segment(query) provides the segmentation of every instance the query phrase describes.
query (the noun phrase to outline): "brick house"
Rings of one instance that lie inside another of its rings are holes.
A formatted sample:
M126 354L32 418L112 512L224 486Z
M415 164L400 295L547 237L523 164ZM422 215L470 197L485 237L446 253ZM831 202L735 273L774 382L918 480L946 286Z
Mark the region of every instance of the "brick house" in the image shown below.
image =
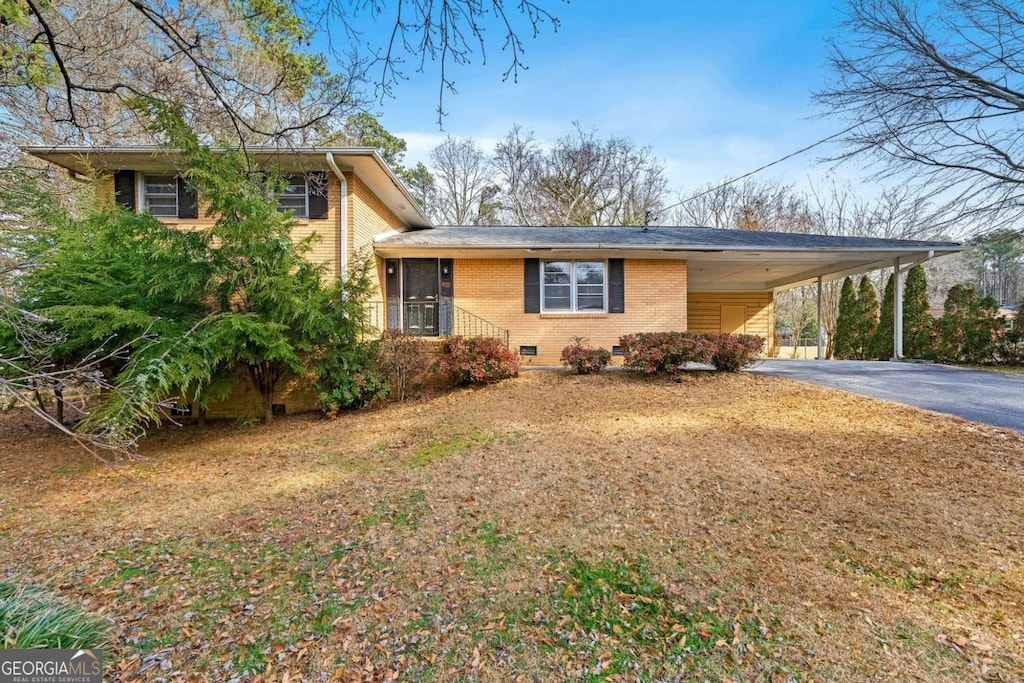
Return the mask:
M772 344L774 292L894 265L901 270L929 258L962 250L958 243L808 235L687 227L435 227L393 172L371 148L250 148L256 162L288 174L288 187L280 197L281 209L294 211L296 238L316 234L319 238L309 258L327 264L332 277L341 277L359 252L372 251L376 262L378 295L368 311L375 324L429 337L454 334L498 336L521 354L525 364L555 365L570 337L583 336L592 344L614 350L620 336L633 332L676 330L737 332L760 335ZM212 221L175 173L175 157L156 147L33 147L24 150L81 176L101 172L99 195L136 210L148 210L169 225L201 228ZM893 353L902 347L898 329Z

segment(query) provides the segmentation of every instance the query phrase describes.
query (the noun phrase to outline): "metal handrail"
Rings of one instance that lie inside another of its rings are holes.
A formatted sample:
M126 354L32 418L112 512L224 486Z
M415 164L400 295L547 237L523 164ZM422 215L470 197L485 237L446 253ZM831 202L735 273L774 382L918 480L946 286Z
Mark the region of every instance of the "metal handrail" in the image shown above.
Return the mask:
M510 340L510 331L448 301L442 300L442 321L451 323L449 330L449 335L477 337L491 337L499 339L508 347Z
M439 314L437 324L438 336L494 337L500 340L507 346L510 341L510 331L456 305L449 300L443 299L437 302L411 302L397 303L377 301L367 302L365 306L367 325L381 331L388 329L401 329L401 322L408 319L408 315L400 315L408 311L410 307L439 306Z

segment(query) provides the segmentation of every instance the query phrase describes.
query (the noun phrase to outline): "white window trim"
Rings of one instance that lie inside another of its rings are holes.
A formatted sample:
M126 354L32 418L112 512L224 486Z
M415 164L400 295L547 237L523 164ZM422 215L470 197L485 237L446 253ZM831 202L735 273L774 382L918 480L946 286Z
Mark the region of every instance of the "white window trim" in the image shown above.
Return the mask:
M136 212L141 213L147 211L146 192L146 177L167 176L175 179L175 211L173 216L167 215L168 216L152 214L156 218L162 220L178 218L181 210L179 199L177 192L177 175L173 173L150 173L136 172Z
M285 179L290 178L301 177L303 181L303 207L301 215L293 210L292 217L298 219L308 219L309 215L309 179L307 173L288 173L283 176ZM277 210L282 213L290 209L282 209L280 198L284 196L282 192L276 195L278 202Z
M540 313L545 314L564 314L583 315L592 314L608 314L609 276L608 259L541 259L540 264ZM602 290L603 298L601 310L594 309L579 310L576 275L576 264L581 262L586 263L602 263L603 269L603 281ZM544 280L546 263L562 263L567 262L571 265L570 272L570 309L548 309L545 305L545 284Z

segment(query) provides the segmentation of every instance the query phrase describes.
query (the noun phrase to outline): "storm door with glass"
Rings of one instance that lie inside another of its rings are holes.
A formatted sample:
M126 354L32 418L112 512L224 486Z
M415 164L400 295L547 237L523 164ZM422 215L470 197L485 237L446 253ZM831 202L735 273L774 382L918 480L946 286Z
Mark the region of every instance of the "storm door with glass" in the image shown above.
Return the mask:
M403 296L404 332L421 336L439 336L439 274L438 259L402 259L403 285L402 290Z

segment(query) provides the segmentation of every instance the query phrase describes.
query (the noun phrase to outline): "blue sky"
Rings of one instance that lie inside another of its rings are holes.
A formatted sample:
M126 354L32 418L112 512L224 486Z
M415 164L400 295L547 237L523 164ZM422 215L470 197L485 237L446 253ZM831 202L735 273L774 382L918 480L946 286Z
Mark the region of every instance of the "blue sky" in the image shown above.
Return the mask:
M508 60L494 26L485 66L479 60L454 72L458 94L446 96L443 132L435 122L439 79L430 64L424 74L411 73L377 109L384 126L410 143L406 162L427 161L429 150L448 134L472 137L488 148L517 122L543 142L568 132L574 120L603 137L615 135L649 146L664 160L671 189L692 189L701 184L747 172L841 129L841 122L821 118L810 94L829 79L826 38L836 32L841 18L840 4L833 0L701 2L662 0L575 0L568 4L548 2L562 23L557 33L545 29L536 39L524 35L526 70L517 83L501 81ZM829 169L815 161L836 148L822 148L777 167L762 175L803 186L809 177L821 178ZM365 25L364 42L380 39L374 31L387 26L383 16L377 26ZM842 176L849 178L855 169L842 169Z

